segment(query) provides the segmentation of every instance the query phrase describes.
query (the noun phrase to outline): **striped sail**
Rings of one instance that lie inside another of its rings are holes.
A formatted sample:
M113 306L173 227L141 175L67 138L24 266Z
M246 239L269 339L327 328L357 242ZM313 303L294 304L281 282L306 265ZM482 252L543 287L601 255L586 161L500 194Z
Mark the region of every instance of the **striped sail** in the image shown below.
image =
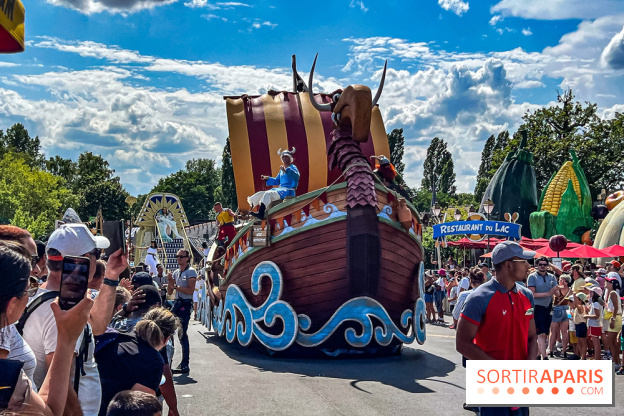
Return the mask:
M301 175L296 194L301 195L332 184L341 175L337 169L329 170L326 149L331 141L330 134L334 126L329 112L318 112L310 103L307 93L280 92L275 94L265 94L261 96L244 96L237 98L227 98L226 102L232 160L240 210L245 211L250 209L246 197L259 191L269 189L260 178L261 175L277 176L281 164L278 148L282 150L296 148L294 162ZM361 143L362 151L369 161L372 155L391 155L383 122L378 106L372 109L371 132L367 143ZM315 99L321 103L331 102L331 97L324 94L315 94Z

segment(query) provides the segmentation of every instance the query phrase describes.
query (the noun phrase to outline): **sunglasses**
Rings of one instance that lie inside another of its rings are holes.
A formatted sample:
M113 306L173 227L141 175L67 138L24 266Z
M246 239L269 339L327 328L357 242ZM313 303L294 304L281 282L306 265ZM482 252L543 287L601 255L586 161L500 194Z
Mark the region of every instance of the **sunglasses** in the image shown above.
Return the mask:
M543 264L538 264L538 267L546 267L549 265L547 264L541 263Z
M176 255L176 258L187 258L190 256L184 255Z

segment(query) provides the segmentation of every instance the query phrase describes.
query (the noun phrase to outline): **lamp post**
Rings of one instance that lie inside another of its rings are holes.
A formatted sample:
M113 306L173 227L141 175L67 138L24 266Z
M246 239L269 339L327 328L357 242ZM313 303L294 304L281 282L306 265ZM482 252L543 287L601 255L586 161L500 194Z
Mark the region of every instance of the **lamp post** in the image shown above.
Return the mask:
M437 202L435 202L432 206L431 210L433 215L436 219L436 223L440 224L440 219L439 217L441 213L441 208ZM438 268L442 267L441 266L441 257L439 243L436 247L436 249Z
M494 204L492 200L488 198L483 204L483 208L486 214L486 220L489 221L489 216L493 210L494 208ZM487 235L487 253L489 250L489 232Z
M133 223L132 218L132 214L130 211L129 229L128 232L128 250L130 250L132 245L132 231ZM137 202L137 198L133 196L128 196L125 200L126 204L129 206L129 210L131 211L133 205ZM132 257L130 260L133 261L134 255L133 257L133 253L129 253L129 258Z

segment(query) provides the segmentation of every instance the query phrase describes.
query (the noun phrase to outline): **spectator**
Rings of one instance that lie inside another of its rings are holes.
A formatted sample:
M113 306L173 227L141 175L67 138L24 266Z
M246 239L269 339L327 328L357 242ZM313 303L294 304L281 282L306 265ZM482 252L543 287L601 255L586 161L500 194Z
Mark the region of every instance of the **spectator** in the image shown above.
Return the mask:
M550 274L547 270L549 263L547 257L540 257L537 262L538 271L528 276L527 285L529 289L533 293L535 305L534 318L538 340L538 359L548 360L546 350L552 317L551 316L553 296L557 288L557 281L554 275Z
M101 287L103 280L105 276L106 268L106 262L100 258L96 263L95 272L92 279L88 282L88 287L91 291L93 299L96 297Z
M484 283L485 283L485 276L480 270L476 269L470 273L470 281L471 289L460 293L457 301L456 306L453 311L453 318L457 321L459 320L462 309L464 305L465 301L468 297L473 291L475 289Z
M585 293L577 293L574 297L574 301L573 305L574 309L574 313L573 318L576 332L575 334L578 341L578 357L582 360L586 360L587 348L587 338L588 332L587 327L587 323L585 315L586 314L587 296Z
M158 400L153 395L140 391L125 390L118 393L114 396L107 409L106 416L161 416L162 406Z
M62 311L55 300L51 307L57 327L56 353L50 361L50 367L37 394L33 389L31 382L24 372L27 364L18 363L15 367L17 357L12 357L12 351L5 353L5 349L0 349L0 357L9 359L0 359L0 374L7 375L9 365L15 369L21 367L19 378L13 388L13 392L6 406L7 412L19 414L51 414L60 416L64 413L69 387L71 365L74 346L85 324L93 302L87 298L68 311ZM1 242L0 247L0 342L3 346L6 323L17 321L24 311L28 298L26 291L31 270L31 252L20 245ZM34 355L29 359L34 361Z
M486 281L488 281L492 279L492 275L489 270L489 266L484 262L479 265L479 266L484 274L486 278Z
M617 274L617 278L615 275L612 276L616 277L619 283L620 283L620 287L622 287L621 272L620 274L621 269L621 265L619 261L615 260L612 260L608 265L608 269L606 270L610 273L614 273Z
M67 400L67 412L82 412L87 416L97 414L100 406L100 386L97 366L93 358L94 347L93 336L104 332L112 316L119 274L128 265L120 249L110 257L107 266L106 275L89 317L88 323L83 330L83 335L79 339L75 349L77 355L73 380L74 389L70 389ZM101 250L110 244L105 237L95 237L84 224L65 224L53 232L48 241L47 248L47 265L49 274L45 290L40 289L35 297L31 299L31 304L41 296L49 296L49 292L58 291L60 287L64 256L84 256L90 258L89 281L95 273L95 265ZM34 376L35 384L40 387L45 377L49 362L53 358L57 345L57 328L50 305L52 301L51 297L30 311L30 315L24 326L23 336L33 350L37 359L37 365Z
M46 244L39 240L34 240L37 247L37 251L38 261L36 265L33 269L32 274L39 279L39 282L45 282L48 273L46 265L47 257L45 252L46 248Z
M102 391L102 402L99 413L100 416L106 415L108 404L117 393L126 390L142 391L154 395L159 386L163 373L163 367L164 363L159 351L165 347L169 339L175 332L180 322L169 310L162 308L155 308L146 313L140 321L135 325L135 333L118 333L116 337L110 338L103 346L99 341L96 359L100 368L100 376ZM159 299L158 292L155 296Z
M434 298L435 289L434 284L434 277L431 272L425 276L425 283L424 292L426 309L427 317L427 323L433 323L435 319Z
M199 320L197 312L198 305L202 290L205 288L205 283L206 283L204 278L205 274L205 269L202 269L202 271L199 275L195 283L195 290L193 293L193 302L194 320Z
M581 292L584 285L585 285L584 273L583 266L575 264L570 267L570 273L573 280L572 289L575 294Z
M453 255L451 254L448 259L447 262L447 268L450 270L455 270L457 267L457 263L454 259Z
M537 352L535 324L531 313L534 308L532 291L516 283L526 278L529 266L527 260L535 257L535 252L525 250L517 243L510 241L500 243L493 249L491 258L495 268L497 277L482 285L468 296L459 319L456 338L456 350L469 360L530 360L536 358ZM478 412L483 416L489 415L510 414L511 408L482 408ZM528 415L528 408L518 408L513 415Z
M28 231L12 225L0 225L0 241L12 241L21 244L27 249L31 256L31 271L36 268L39 261L37 245Z
M462 277L459 283L459 293L461 293L470 289L470 270L466 268L467 269L464 269L462 273Z
M118 286L116 289L116 294L114 306L113 310L113 314L118 313L123 307L129 301L131 297L131 293L124 287Z
M190 255L187 250L183 249L178 251L176 256L179 267L173 274L169 272L167 291L168 295L176 293L175 301L172 310L175 315L180 319L182 327L182 335L180 339L180 343L182 348L182 360L180 364L173 372L187 374L190 372L189 365L190 347L187 333L192 307L193 292L195 291L195 284L197 276L196 270L190 266Z
M110 327L118 332L127 333L133 331L136 325L150 309L161 306L161 300L159 292L152 284L139 287L132 296L132 299L128 301L112 320ZM160 386L160 390L169 407L171 416L178 416L177 401L170 365L170 358L167 352L167 348L164 348L159 351L164 362L163 369L163 374L165 377L165 383ZM99 345L100 340L96 338L96 343ZM173 349L173 345L171 345L171 352Z
M443 301L445 298L446 293L445 289L446 269L439 269L438 273L439 277L437 281L434 284L435 289L434 296L435 305L437 310L438 316L437 323L441 324L445 324L444 318Z
M618 334L622 326L622 307L620 297L620 288L618 280L614 277L606 277L606 284L607 290L605 295L606 305L604 316L606 323L606 336L604 345L605 349L610 351L612 359L615 365L615 370L618 371L621 365L618 347Z
M618 281L620 287L622 287L622 282L621 277L619 273L614 271L610 271L612 272L608 272L606 277L605 280L608 278L613 278L617 280L615 281ZM618 269L619 271L619 268Z
M167 283L167 277L164 272L164 268L160 262L157 266L157 271L156 275L152 276L154 281L157 283L161 293L162 303L163 307L166 307L166 301L167 293L166 289Z
M448 300L450 307L450 311L452 315L456 305L459 294L459 288L457 280L455 277L452 277L449 283L450 287L450 291ZM453 323L450 327L450 329L455 329L457 321L456 319L453 319Z
M569 297L572 293L572 289L570 288L571 278L566 275L562 275L559 279L559 284L554 294L552 321L550 328L550 338L549 353L551 358L554 357L557 339L560 333L562 348L562 356L565 360L567 357L567 352L569 341L569 331L568 313Z
M592 341L594 353L594 360L601 360L601 347L600 340L602 333L602 324L601 320L603 311L603 308L599 301L602 294L600 287L596 285L590 288L591 296L591 308L589 312L585 314L585 318L587 319L588 333Z
M596 275L596 279L600 286L603 291L605 290L606 280L607 274L606 269L602 268L601 268L597 270Z
M146 285L150 285L158 288L158 286L151 276L146 272L138 272L133 275L131 282L133 288L136 289L142 286Z

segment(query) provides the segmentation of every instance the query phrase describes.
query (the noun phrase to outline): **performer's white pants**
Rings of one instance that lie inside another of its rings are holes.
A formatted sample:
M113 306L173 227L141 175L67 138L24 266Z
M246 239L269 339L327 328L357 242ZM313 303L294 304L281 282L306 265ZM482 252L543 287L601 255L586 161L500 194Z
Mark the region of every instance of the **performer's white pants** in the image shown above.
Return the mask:
M276 201L282 199L278 192L275 190L269 190L267 191L260 191L248 197L247 200L251 207L254 207L258 205L263 204L267 207L269 206L271 202Z

